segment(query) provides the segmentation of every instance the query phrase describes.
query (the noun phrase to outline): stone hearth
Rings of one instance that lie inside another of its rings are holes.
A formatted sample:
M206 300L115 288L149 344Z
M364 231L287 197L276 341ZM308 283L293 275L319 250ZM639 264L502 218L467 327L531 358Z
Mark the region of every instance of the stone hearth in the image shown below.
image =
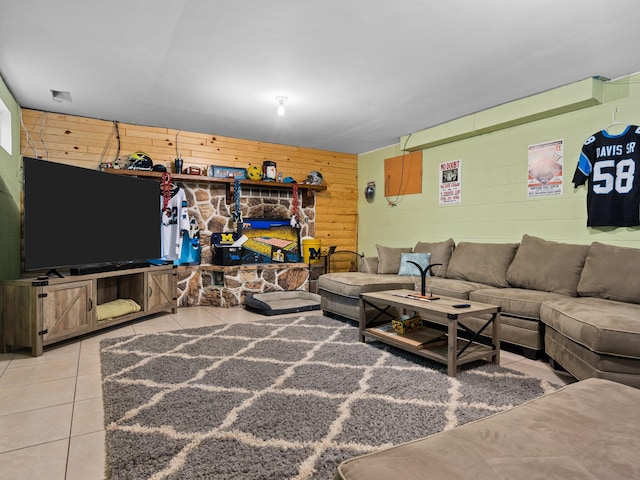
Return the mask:
M247 293L258 293L287 290L300 290L307 291L309 282L309 270L307 265L303 263L290 263L286 264L265 264L234 266L227 267L210 265L178 267L178 307L195 306L237 307L244 304L244 300Z

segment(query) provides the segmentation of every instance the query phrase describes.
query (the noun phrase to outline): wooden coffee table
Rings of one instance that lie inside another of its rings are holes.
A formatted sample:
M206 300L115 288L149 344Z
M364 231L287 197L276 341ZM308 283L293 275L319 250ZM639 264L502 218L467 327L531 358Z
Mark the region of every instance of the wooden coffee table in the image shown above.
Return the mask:
M405 296L417 293L409 290L391 290L385 291L362 293L360 297L360 320L359 325L360 341L365 342L368 337L447 365L448 375L455 378L458 365L482 359L498 364L500 363L500 307L493 305L447 297L440 297L436 300L428 301L413 299ZM422 319L447 326L447 332L423 326L404 334L394 333L389 326L391 319L397 317L387 311L393 306L400 308L403 314L418 314ZM492 315L477 332L464 324L464 319L470 317L476 317L486 314ZM366 321L366 307L373 307L379 312L373 319ZM491 336L490 343L480 341L480 335L491 326ZM460 338L458 334L459 330L467 331L469 338ZM460 304L470 305L465 308L453 308Z

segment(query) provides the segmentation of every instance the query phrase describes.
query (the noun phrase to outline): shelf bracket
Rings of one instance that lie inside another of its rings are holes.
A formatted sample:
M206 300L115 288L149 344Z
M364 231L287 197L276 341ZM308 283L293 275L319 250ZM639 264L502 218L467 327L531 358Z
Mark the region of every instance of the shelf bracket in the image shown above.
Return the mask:
M231 205L232 204L234 191L233 184L229 183L225 183L225 194L226 198L225 201L227 205Z
M302 191L302 206L303 208L307 208L311 206L313 206L314 200L314 192L310 189L306 188L308 189L301 189Z

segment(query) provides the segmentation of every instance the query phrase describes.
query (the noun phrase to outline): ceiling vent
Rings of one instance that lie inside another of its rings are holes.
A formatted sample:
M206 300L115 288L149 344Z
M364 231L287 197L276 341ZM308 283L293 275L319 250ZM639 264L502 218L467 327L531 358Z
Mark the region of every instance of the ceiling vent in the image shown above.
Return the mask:
M66 102L72 102L72 99L69 91L61 91L55 90L51 90L52 99L57 102L59 103Z

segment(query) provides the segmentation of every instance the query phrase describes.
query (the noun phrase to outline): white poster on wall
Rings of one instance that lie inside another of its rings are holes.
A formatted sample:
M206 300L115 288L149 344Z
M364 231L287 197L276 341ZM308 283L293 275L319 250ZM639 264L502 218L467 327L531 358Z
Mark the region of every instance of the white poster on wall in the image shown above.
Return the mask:
M461 160L455 160L446 162L440 163L439 198L439 205L456 204L461 204Z
M564 141L561 139L528 146L528 197L533 197L559 195L563 194L563 149Z

